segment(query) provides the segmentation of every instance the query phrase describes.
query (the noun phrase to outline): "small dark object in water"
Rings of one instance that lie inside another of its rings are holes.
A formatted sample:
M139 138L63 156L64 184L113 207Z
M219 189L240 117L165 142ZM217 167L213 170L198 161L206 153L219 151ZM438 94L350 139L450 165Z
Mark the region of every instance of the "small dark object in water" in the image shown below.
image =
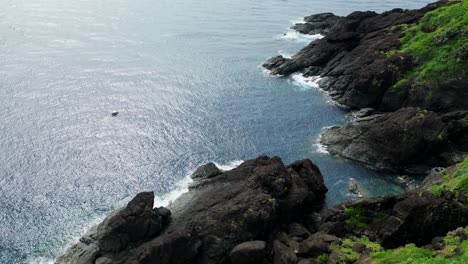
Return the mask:
M117 111L115 112L114 113L113 111L112 116L116 116L120 113Z

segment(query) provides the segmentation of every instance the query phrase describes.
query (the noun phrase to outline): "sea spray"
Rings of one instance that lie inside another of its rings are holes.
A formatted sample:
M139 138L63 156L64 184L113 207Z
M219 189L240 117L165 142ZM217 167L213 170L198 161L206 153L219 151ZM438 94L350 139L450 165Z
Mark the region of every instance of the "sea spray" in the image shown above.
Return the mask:
M283 39L296 41L301 42L307 42L307 43L315 40L323 38L324 36L320 34L316 34L312 35L304 34L298 32L292 29L291 29L286 32L282 34L277 36L278 39Z
M189 186L193 181L191 178L191 176L195 170L194 169L189 171L189 172L183 179L176 183L175 188L171 191L165 194L159 196L155 195L154 208L163 206L166 207L183 194L189 191ZM217 167L223 171L231 170L235 168L240 165L244 161L240 160L234 160L224 164L213 162Z

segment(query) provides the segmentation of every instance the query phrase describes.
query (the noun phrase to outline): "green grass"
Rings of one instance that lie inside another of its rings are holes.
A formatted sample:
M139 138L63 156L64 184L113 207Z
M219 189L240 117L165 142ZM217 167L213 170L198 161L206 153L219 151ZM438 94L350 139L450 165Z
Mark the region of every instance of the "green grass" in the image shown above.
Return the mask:
M354 251L353 246L358 243L365 245L366 251L368 250L371 252L380 252L383 248L378 243L370 241L365 235L361 237L353 237L344 239L340 244L333 243L329 247L330 251L335 251L338 255L340 263L347 263L356 261L360 257L360 253Z
M444 174L444 182L438 185L434 185L429 188L429 191L435 195L439 195L445 190L453 192L457 197L461 194L468 198L468 156L464 161L456 165L454 170L449 174ZM445 170L440 173L446 173L446 170Z
M350 207L344 209L345 214L349 217L345 222L345 228L348 230L353 230L366 228L368 225L363 221L365 221L365 217L363 215L363 211L361 208L357 207Z
M379 264L418 264L423 263L431 264L468 263L468 240L461 241L460 237L452 235L450 231L444 239L446 245L443 249L436 251L430 249L418 247L413 244L409 244L404 247L398 248L397 249L383 250L375 252L370 255L374 263ZM466 227L464 231L468 233L468 227ZM458 254L454 254L456 250L459 250Z
M404 31L404 36L400 39L401 45L400 50L394 50L387 53L388 57L401 53L409 53L415 58L419 65L407 74L398 82L394 86L394 88L407 87L411 82L427 88L437 85L443 80L462 76L466 76L466 72L468 68L468 0L463 1L447 7L442 7L427 13L424 16L418 24L409 27L401 25L403 28L407 27Z

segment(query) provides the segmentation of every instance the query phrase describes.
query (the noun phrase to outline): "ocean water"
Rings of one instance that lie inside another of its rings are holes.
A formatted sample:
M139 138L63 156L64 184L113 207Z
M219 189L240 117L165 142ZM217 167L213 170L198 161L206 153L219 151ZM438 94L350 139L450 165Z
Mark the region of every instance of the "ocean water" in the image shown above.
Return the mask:
M46 263L56 257L87 228L140 191L154 190L160 197L156 201L163 203L175 198L186 186L187 174L201 164L213 161L227 168L259 155L279 155L286 164L297 159L310 158L320 167L329 188L327 207L348 199L347 184L353 178L360 183L365 194L373 196L404 191L393 176L375 173L350 162L330 157L315 141L324 127L346 123L344 112L332 104L324 93L300 78L279 78L270 76L259 67L266 58L278 54L291 55L318 36L302 36L287 28L308 14L330 11L343 16L355 10L382 11L396 7L413 8L421 7L430 1L310 0L231 1L223 0L79 0L0 0L0 264ZM111 117L112 111L119 111L119 116Z

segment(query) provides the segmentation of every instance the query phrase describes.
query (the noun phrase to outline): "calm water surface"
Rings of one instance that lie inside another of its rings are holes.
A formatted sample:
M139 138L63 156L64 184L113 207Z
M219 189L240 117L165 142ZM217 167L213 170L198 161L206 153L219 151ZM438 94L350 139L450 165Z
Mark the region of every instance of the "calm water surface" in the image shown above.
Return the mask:
M289 0L251 1L209 0L205 1L183 0L0 0L0 264L35 263L52 259L92 221L104 215L130 197L141 191L154 190L159 196L173 190L189 171L208 161L227 164L235 160L245 160L263 154L281 156L286 163L308 157L320 166L329 189L327 204L332 205L347 199L347 185L351 177L357 179L371 196L403 191L391 178L318 152L314 144L322 127L345 123L344 112L329 103L323 93L313 88L301 87L290 79L268 77L259 66L267 58L278 53L291 54L307 44L307 38L281 38L292 23L309 14L328 11L343 15L355 10L371 10L382 11L396 7L417 8L430 1ZM121 112L116 118L110 115L112 110Z

